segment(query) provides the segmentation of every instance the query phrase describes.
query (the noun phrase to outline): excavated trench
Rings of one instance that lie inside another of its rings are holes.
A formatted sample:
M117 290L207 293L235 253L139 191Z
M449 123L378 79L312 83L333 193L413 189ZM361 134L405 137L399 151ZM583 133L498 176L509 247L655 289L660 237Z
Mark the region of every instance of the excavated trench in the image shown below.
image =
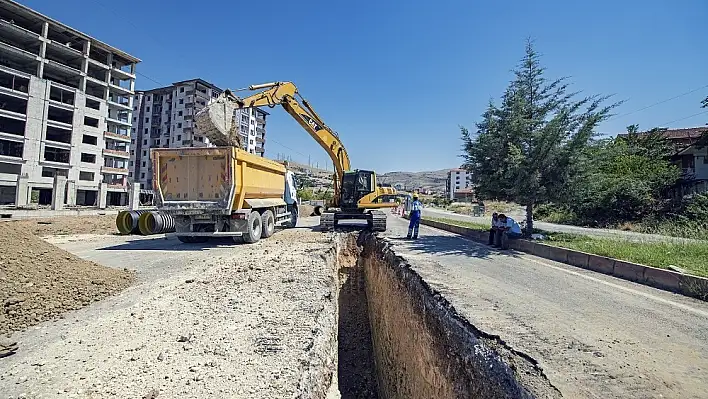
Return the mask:
M329 395L323 391L311 397L374 398L554 398L562 397L558 390L551 384L533 359L511 348L500 338L482 332L457 313L452 305L421 278L404 258L397 256L385 241L370 233L341 235L331 259L338 270L338 299L336 339L324 340L320 358L334 357L320 362L322 366L329 365L330 372L322 372L321 377L330 383Z

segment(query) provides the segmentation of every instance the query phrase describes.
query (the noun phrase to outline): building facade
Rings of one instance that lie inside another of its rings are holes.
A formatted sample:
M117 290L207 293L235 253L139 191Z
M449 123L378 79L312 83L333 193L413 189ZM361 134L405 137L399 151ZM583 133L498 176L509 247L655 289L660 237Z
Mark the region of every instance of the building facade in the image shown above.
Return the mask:
M148 190L152 188L152 167L150 159L150 150L154 148L169 148L210 146L208 139L194 133L194 115L200 110L213 98L217 96L224 90L200 78L174 83L171 86L138 92L133 96L133 112L131 132L131 146L129 166L129 178ZM236 110L233 118L238 124L244 150L263 156L265 151L265 129L267 112L257 108Z
M66 178L64 203L68 205L105 206L126 204L132 103L135 79L135 67L140 60L120 50L99 41L13 1L3 0L0 4L0 129L0 205L28 206L33 204L48 205L52 202L55 177Z
M467 170L457 168L449 170L447 174L446 189L446 197L451 200L455 200L455 193L460 190L467 190L464 192L471 192L471 182L472 174L466 171Z

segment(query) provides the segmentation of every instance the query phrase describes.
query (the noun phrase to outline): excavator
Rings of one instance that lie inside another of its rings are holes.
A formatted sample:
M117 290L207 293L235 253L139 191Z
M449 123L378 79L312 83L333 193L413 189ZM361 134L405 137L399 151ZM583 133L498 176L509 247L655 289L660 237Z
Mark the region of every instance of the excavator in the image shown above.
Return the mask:
M315 214L320 216L320 228L324 231L333 231L342 220L365 220L369 228L374 231L386 231L386 214L380 209L397 207L395 200L397 193L394 188L377 184L376 172L368 170L351 170L350 160L346 150L337 133L326 125L308 102L299 94L296 86L291 82L273 82L248 86L248 90L260 92L241 99L228 89L212 100L195 115L195 133L206 136L213 145L239 145L238 120L234 120L234 112L238 109L257 107L266 107L273 108L279 105L298 122L327 153L333 162L335 172L333 178L334 195L331 200L324 208L320 207L315 208Z

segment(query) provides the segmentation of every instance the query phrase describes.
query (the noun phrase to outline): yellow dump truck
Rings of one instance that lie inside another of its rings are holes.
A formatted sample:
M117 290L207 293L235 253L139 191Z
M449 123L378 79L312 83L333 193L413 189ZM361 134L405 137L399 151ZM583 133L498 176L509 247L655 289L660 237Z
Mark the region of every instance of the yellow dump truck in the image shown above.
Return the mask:
M298 217L298 209L295 176L285 166L277 162L251 154L236 147L221 147L165 149L151 149L151 157L153 164L153 189L158 210L172 215L175 220L175 234L182 243L203 242L214 236L231 236L237 242L253 243L274 233L276 226L295 227Z

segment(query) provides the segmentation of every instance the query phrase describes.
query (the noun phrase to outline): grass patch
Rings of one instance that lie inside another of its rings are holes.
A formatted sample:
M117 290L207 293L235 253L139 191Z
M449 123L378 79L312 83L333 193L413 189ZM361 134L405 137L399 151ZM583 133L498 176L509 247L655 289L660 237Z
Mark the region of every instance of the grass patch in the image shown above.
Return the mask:
M639 242L586 236L577 234L559 233L554 233L538 230L533 230L547 236L543 243L593 254L641 264L664 269L671 265L684 269L691 274L708 277L708 242ZM489 230L489 225L485 224L442 218L430 218L426 217L423 219L480 230Z
M671 265L679 267L694 275L708 277L708 263L704 260L708 259L708 243L678 242L639 242L622 240L591 237L579 235L559 233L552 233L544 243L597 255L604 256L664 269Z

